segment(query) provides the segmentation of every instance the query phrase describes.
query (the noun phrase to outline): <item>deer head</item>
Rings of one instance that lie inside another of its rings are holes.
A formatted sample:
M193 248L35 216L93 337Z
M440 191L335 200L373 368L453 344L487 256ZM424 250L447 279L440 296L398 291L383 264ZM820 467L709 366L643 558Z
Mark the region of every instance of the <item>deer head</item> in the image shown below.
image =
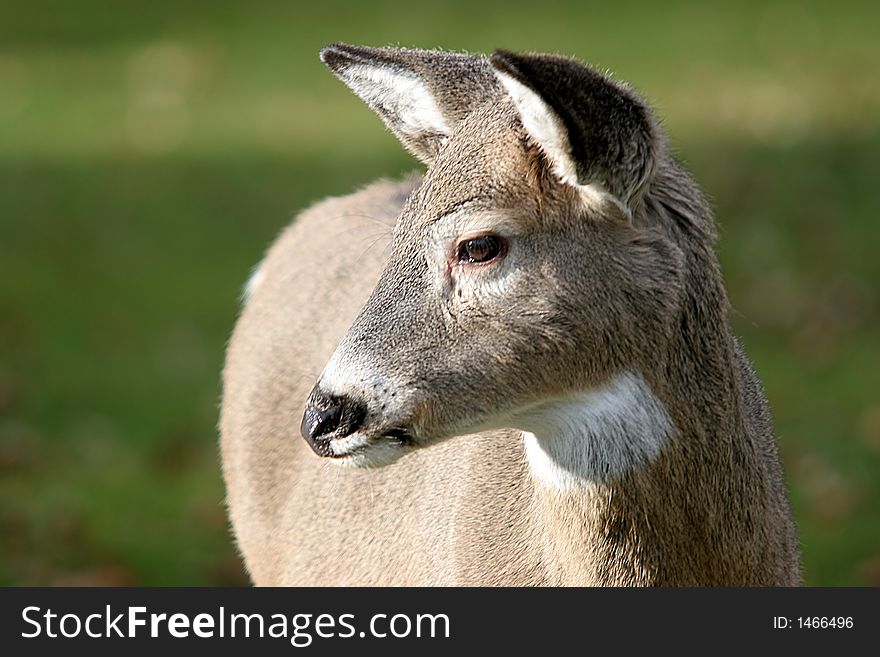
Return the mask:
M490 57L406 49L378 49L336 44L321 50L322 61L379 115L404 146L429 167L422 183L407 201L394 228L388 261L372 294L325 367L308 399L300 431L318 455L361 466L386 465L407 452L452 437L505 426L536 433L549 424L562 431L586 396L601 405L606 391L617 389L632 402L623 415L649 413L662 434L667 421L652 395L641 384L641 373L655 367L668 342L682 303L682 253L645 200L666 157L662 136L647 106L630 89L575 61L557 56L497 52Z

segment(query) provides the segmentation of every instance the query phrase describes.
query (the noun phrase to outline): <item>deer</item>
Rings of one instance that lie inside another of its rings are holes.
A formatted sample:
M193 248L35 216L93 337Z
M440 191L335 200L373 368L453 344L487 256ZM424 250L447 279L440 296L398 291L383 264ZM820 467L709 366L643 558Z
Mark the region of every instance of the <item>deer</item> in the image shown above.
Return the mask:
M758 378L728 322L729 302L714 249L717 236L712 212L694 180L679 163L649 105L629 86L567 56L498 50L489 56L445 51L331 44L319 52L325 66L382 118L389 131L427 168L397 181L379 180L347 196L328 198L300 214L275 241L252 277L226 354L220 420L220 446L230 525L254 585L381 586L795 586L802 582L797 536L767 402Z

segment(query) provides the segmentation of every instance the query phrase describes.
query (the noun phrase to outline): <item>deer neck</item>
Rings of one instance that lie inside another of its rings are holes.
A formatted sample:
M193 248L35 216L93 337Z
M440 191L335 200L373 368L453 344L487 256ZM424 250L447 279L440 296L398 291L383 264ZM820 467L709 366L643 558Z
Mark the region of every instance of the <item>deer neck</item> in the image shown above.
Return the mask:
M625 372L598 389L555 404L548 404L529 415L523 434L525 452L533 484L532 520L550 583L619 585L660 584L667 580L688 581L691 572L713 573L723 557L711 547L727 540L722 524L731 494L746 495L731 483L744 478L733 471L731 455L740 423L728 376L720 376L726 393L706 389L668 393L681 385L651 385L641 373Z
M614 536L607 530L614 522L613 500L616 481L657 459L670 439L674 428L668 411L640 374L626 371L599 388L560 401L550 402L532 410L520 424L527 429L523 433L524 449L534 489L531 517L548 583L561 584L612 584L603 574L607 563L628 563L608 553L635 553L636 536Z
M561 401L550 401L530 410L520 423L526 430L523 435L526 454L532 474L546 487L558 490L574 488L615 478L655 458L660 452L672 429L670 418L663 404L653 393L641 375L625 371L601 387Z

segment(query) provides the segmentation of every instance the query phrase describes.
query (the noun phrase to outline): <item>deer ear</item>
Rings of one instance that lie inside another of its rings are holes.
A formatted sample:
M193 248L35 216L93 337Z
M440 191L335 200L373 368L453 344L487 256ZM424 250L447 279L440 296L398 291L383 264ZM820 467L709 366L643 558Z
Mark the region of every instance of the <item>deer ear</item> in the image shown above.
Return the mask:
M570 59L551 55L517 54L506 51L495 51L490 60L500 81L518 109L524 128L542 150L557 177L566 184L597 189L611 194L630 211L638 200L641 191L653 172L659 132L647 107L634 93L590 68Z
M443 142L451 135L457 123L477 104L503 93L487 60L465 54L397 48L374 48L333 43L320 51L321 59L335 75L374 110L408 150L429 166Z

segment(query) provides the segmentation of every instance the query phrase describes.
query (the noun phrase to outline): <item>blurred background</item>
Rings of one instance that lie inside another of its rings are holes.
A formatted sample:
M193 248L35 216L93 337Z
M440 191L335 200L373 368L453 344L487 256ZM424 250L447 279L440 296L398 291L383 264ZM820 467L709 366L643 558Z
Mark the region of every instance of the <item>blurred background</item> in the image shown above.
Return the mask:
M241 287L275 235L298 210L321 198L418 168L371 112L324 69L316 54L331 41L489 51L497 47L573 54L630 82L653 102L677 150L713 203L720 228L719 254L735 311L732 320L760 374L772 407L799 529L807 584L880 586L880 3L806 2L490 2L261 2L0 0L0 584L191 585L247 583L225 520L216 431L224 346L237 316Z

